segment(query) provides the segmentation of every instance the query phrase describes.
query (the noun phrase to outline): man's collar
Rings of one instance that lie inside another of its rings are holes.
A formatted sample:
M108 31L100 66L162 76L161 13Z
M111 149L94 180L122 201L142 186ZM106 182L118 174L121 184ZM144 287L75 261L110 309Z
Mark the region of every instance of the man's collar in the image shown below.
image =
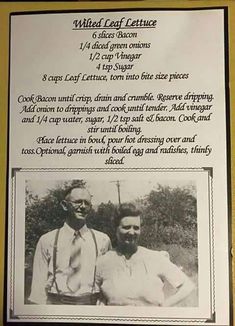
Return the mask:
M84 239L83 236L87 233L88 229L87 225L85 224L79 231L81 237Z
M72 236L70 237L74 236L74 234L76 230L75 230L72 228L65 222L64 225L66 232L67 232ZM84 237L83 237L88 230L88 228L86 224L83 227L78 230L79 231L79 235L85 240Z

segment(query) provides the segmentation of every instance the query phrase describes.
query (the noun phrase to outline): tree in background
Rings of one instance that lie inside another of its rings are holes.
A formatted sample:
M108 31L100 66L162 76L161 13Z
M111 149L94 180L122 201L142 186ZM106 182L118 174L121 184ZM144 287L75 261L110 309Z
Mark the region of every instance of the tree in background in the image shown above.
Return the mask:
M190 276L197 274L198 266L197 233L197 203L195 195L195 186L185 187L178 187L172 188L164 186L158 185L157 190L151 191L142 202L142 210L143 222L140 241L141 245L145 246L151 249L158 250L166 250L170 255L172 261L179 266Z
M98 207L96 211L92 210L88 216L87 221L88 226L95 229L103 232L107 234L110 238L112 242L112 245L115 246L116 238L115 233L116 235L116 231L114 227L113 220L114 217L116 213L117 205L113 204L110 200L108 203L101 203Z
M158 185L157 190L151 191L149 195L145 199L142 212L143 218L143 223L141 241L143 245L148 246L154 249L161 244L177 244L186 247L197 247L197 212L196 199L193 193L193 189L187 187L183 188L178 187L174 188Z

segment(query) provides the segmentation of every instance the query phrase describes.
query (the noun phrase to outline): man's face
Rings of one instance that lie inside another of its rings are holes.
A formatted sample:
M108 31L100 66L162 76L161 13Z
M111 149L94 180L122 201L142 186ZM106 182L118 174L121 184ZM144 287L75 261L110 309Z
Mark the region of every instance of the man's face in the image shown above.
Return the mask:
M129 248L131 252L133 250L135 251L137 249L138 241L140 234L140 216L126 216L121 219L120 224L117 229L117 239L119 244L127 248L127 251Z
M66 201L68 205L69 210L76 218L77 219L86 219L87 215L89 212L91 208L91 196L87 190L86 189L74 188L76 189L72 189L71 193L66 197Z

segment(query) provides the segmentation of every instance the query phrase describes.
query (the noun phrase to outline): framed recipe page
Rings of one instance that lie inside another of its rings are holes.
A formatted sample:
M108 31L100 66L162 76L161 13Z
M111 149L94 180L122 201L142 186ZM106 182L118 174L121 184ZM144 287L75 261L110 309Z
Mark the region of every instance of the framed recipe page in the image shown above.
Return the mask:
M227 1L215 2L111 2L1 3L3 32L9 43L5 42L4 62L8 61L7 82L1 90L4 99L3 108L7 115L8 126L5 138L7 142L7 203L6 207L4 320L5 324L72 324L81 323L161 325L231 325L231 273L230 264L231 208L231 176L230 134L232 98L229 91L232 49L229 45L233 5Z

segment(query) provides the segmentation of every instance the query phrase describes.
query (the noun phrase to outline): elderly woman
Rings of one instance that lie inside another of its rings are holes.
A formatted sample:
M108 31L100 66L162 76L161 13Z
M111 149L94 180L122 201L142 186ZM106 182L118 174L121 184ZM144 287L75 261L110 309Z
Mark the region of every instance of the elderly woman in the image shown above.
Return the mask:
M194 287L193 283L189 279L179 268L170 261L168 253L159 251L150 250L144 247L138 246L138 242L141 227L140 214L132 204L122 204L116 218L116 225L117 247L98 258L96 270L96 288L100 293L100 299L97 304L143 306L147 305L158 306L173 306L180 301L187 297ZM167 280L175 289L174 294L165 299L163 291L164 281Z

